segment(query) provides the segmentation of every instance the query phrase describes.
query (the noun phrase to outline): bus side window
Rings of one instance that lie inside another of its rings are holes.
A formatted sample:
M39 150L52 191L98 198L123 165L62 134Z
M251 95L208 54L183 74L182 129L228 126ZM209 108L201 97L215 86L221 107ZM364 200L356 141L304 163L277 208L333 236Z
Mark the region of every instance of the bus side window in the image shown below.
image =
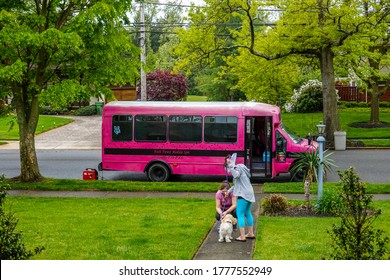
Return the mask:
M169 141L174 142L202 142L202 117L194 115L173 115L169 117Z
M167 126L167 117L163 115L136 115L135 118L135 141L139 141L166 142Z
M123 142L128 141L132 141L133 135L133 116L131 115L113 115L112 118L112 140L120 142L121 141Z
M237 142L237 125L238 121L236 116L206 116L204 122L204 141L207 142L233 143Z

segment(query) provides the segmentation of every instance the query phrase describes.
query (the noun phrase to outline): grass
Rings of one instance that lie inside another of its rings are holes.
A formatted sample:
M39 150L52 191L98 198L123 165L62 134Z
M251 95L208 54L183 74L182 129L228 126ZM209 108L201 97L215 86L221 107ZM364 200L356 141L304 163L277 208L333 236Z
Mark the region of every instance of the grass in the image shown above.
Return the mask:
M167 199L143 198L111 199L83 198L43 198L21 197L8 197L7 201L8 205L12 205L12 210L19 219L18 229L23 231L24 242L31 249L37 246L44 246L45 250L33 259L54 260L168 260L189 260L193 257L215 220L214 214L215 204L209 199L201 199L193 198L183 199L175 198Z
M47 178L42 181L34 183L28 183L10 182L11 188L13 189L32 190L48 190L79 191L88 190L111 191L148 191L152 192L156 191L161 192L215 192L218 188L220 184L219 182L187 182L184 184L181 182L153 182L139 181L101 180L95 180L91 181L87 180L67 179L55 179ZM303 182L288 182L282 183L266 182L264 185L263 193L303 193ZM367 192L373 194L390 193L390 183L367 183ZM311 187L312 193L317 193L317 183L312 183ZM323 186L328 187L336 186L339 183L331 183L327 182Z
M12 189L35 190L49 190L53 191L55 190L78 191L88 190L111 191L145 191L180 192L214 192L219 188L220 182L186 182L184 185L183 182L158 182L136 181L104 180L93 180L61 179L55 179L47 178L42 181L34 183L24 183L10 182Z
M10 117L0 117L0 140L19 140L19 131L17 122L16 117L8 116ZM36 135L49 130L65 125L73 121L72 119L53 116L40 115L36 131ZM13 124L12 128L10 122L13 122L14 126Z
M33 258L48 260L98 260L107 259L160 260L191 259L203 241L214 221L215 204L213 199L185 198L64 198L38 197L8 197L7 204L20 220L18 228L23 231L24 243L30 248L43 245L47 249ZM261 216L259 219L254 259L307 260L318 260L328 255L330 242L327 230L339 219L326 217L271 217ZM85 190L140 191L194 191L215 192L219 185L219 182L160 182L106 181L92 181L61 179L46 179L41 182L32 184L10 183L12 189L41 190L66 190L70 191ZM264 193L301 193L303 199L303 183L288 182L290 183L264 183ZM390 201L375 201L372 205L382 209L382 214L373 226L384 230L388 234L390 230ZM367 193L390 193L390 183L367 183ZM338 183L325 183L325 188L336 186ZM302 204L303 200L290 200L291 203ZM312 193L316 193L317 186L313 182Z
M339 112L341 126L341 130L347 131L347 138L352 139L357 139L363 141L368 146L388 146L390 143L390 128L356 128L348 126L352 123L361 122L368 122L370 118L370 108L349 108L347 109L340 109ZM282 117L284 122L289 128L302 137L304 137L309 133L314 135L317 134L316 126L323 118L323 113L284 113ZM390 108L380 108L380 121L390 123Z
M333 224L340 224L339 218L331 217L323 217L319 218L311 217L276 217L260 216L258 224L256 246L253 259L258 260L320 260L329 257L331 240L327 230L331 230ZM382 229L389 237L390 229L390 201L373 201L373 207L382 209L382 213L373 225L377 229ZM386 258L390 257L389 253Z
M43 260L191 260L214 222L214 200L191 198L186 199L178 198L165 199L145 198L129 198L125 199L115 198L56 198L8 197L6 206L12 206L12 210L19 219L18 229L23 231L24 243L31 249L37 246L44 246L46 250L33 258ZM339 223L338 218L320 217L277 217L259 216L254 259L273 260L320 260L329 254L330 238L327 232L334 223ZM372 206L382 209L382 215L374 222L374 227L383 230L388 234L390 230L390 201L375 201Z
M187 97L187 101L194 102L201 102L199 101L203 102L207 101L207 96L202 96L192 95L188 95Z
M303 194L303 182L294 182L278 183L268 182L264 184L263 191L265 193L282 193ZM390 194L390 183L366 183L366 189L367 193L372 194ZM324 185L325 188L330 188L335 187L340 184L336 182L326 182ZM311 193L317 193L317 183L311 183Z

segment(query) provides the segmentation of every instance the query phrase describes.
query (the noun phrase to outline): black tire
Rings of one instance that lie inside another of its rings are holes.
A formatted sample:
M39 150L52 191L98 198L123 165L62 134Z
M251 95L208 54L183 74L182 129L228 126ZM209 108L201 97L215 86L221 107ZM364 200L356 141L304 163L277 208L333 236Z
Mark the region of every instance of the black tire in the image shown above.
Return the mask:
M170 176L170 172L168 168L165 164L161 163L154 163L148 168L147 172L147 176L150 181L159 182L164 182L168 180Z

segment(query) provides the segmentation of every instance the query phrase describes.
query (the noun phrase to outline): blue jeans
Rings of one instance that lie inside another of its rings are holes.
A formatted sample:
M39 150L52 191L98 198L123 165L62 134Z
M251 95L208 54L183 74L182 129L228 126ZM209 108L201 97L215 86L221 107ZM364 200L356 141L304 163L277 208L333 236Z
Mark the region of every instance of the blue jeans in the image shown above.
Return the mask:
M237 201L236 211L237 215L238 223L238 227L241 228L245 227L245 218L247 226L253 226L254 222L254 221L253 217L251 213L251 209L252 203L242 198L238 198Z

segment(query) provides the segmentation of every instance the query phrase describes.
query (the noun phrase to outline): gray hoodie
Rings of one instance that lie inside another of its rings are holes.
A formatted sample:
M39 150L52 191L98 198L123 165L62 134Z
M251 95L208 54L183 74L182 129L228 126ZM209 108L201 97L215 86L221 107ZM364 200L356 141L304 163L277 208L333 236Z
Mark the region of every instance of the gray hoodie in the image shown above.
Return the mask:
M250 174L250 170L243 164L233 165L235 164L229 164L228 168L233 177L233 192L234 196L239 197L241 197L248 201L253 202L251 203L255 202L255 197L253 188L251 183L250 180L251 175Z

